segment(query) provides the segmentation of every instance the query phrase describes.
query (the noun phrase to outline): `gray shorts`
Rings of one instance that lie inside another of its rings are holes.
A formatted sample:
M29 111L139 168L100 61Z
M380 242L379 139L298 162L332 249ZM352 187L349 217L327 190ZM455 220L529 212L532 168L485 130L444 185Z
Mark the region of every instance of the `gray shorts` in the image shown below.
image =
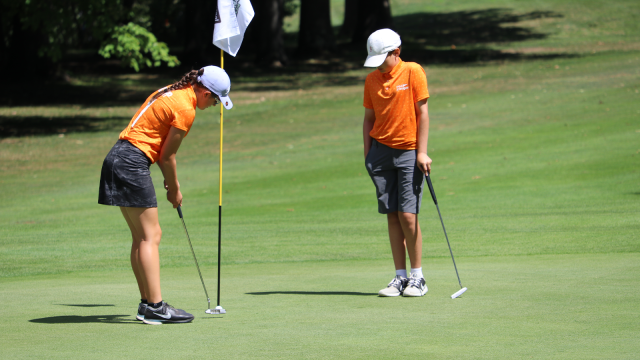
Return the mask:
M373 139L371 148L365 159L365 164L369 174L376 188L379 213L386 214L398 211L418 214L420 209L424 179L424 175L416 165L416 150L404 150L394 149L380 143Z

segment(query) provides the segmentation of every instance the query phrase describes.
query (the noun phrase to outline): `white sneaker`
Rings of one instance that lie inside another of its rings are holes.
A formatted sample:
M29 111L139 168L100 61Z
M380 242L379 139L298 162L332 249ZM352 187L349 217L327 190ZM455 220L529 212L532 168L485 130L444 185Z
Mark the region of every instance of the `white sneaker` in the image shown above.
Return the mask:
M399 275L397 275L388 285L386 288L379 291L378 295L382 297L395 297L401 295L407 284L408 280L404 278Z
M408 284L404 291L402 295L406 297L420 297L424 295L428 290L426 283L423 277L420 277L416 274L412 274L408 280Z

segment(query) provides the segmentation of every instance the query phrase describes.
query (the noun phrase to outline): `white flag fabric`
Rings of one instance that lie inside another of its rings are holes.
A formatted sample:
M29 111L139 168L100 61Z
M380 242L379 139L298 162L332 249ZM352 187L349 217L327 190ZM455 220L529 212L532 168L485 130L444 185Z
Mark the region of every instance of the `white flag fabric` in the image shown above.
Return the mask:
M235 57L242 43L245 31L255 14L251 4L250 0L218 0L217 5L213 38L213 44L231 55Z

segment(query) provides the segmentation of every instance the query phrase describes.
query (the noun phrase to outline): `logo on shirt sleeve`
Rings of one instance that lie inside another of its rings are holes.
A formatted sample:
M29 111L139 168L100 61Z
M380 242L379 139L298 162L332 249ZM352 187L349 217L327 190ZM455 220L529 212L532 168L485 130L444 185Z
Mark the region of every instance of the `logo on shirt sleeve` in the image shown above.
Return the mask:
M401 85L397 85L396 87L396 91L406 90L409 89L408 84L403 84Z

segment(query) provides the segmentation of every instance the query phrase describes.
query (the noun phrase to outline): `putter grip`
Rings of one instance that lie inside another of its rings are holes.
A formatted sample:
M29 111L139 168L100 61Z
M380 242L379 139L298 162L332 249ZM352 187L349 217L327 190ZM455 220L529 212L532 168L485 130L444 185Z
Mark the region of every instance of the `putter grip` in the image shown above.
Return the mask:
M183 217L181 209L181 206L178 206L177 209L178 213L180 218L184 218Z
M434 189L433 188L431 180L429 175L426 175L426 178L430 193L435 205L436 204L437 206L437 200Z

